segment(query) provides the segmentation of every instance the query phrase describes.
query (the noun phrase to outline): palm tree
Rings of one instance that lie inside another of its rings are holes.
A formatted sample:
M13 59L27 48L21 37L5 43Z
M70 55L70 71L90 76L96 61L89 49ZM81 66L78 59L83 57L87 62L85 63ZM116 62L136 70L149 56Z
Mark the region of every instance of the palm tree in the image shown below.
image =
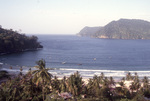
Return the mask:
M23 69L21 65L20 70L20 74L18 76L22 78L23 74L22 73Z
M145 76L142 81L143 85L142 89L141 87L141 91L142 91L144 96L149 98L150 96L150 88L149 81L148 77Z
M122 80L121 82L118 82L120 86L121 87L117 87L115 90L119 96L126 96L127 91L128 91L126 87L125 88L125 84Z
M3 100L8 101L16 101L20 100L21 96L20 98L21 94L21 86L19 77L18 77L16 78L15 78L12 80L7 81L1 85L2 87L1 92L0 90L1 95L0 93L1 97L0 95L0 101L5 101Z
M79 73L78 70L77 72L70 76L67 80L67 87L69 92L70 92L75 96L79 96L80 95L82 91L82 87L83 83L82 78Z
M93 85L92 86L93 90L93 94L96 94L93 96L99 97L100 95L100 91L102 84L102 79L100 75L99 78L96 74L93 78Z
M130 86L131 94L133 98L133 91L136 90L135 83L133 81Z
M138 91L141 86L140 81L137 75L135 75L134 79L134 83L133 81L131 85L130 84L130 89L132 93L132 97L133 96L133 92L134 90L137 95L138 93Z
M42 85L43 101L44 101L44 87L46 86L43 86L47 83L51 82L52 74L51 74L47 71L50 69L45 68L46 62L45 64L45 60L42 59L36 62L38 66L34 66L38 69L33 71L32 70L33 77L33 81L38 87L39 83Z
M105 78L103 71L100 76L102 80L103 78L104 80L104 76Z
M130 72L129 71L126 75L126 80L132 80L133 77L132 76Z
M136 93L138 91L141 85L140 82L139 78L136 72L134 78L134 84L136 89Z
M66 92L67 88L66 81L66 77L64 76L62 80L59 82L61 82L59 86L60 90L59 92L62 92L60 91L65 92Z
M111 85L115 85L115 81L114 81L113 77L110 77L109 83L111 84L109 85L113 84Z
M93 84L94 85L93 79L90 78L88 81L87 88L87 94L90 96L94 96L95 92L95 90L93 90L94 88Z
M109 86L109 82L110 82L106 76L104 79L103 86L107 86L108 87Z
M60 84L59 80L58 79L56 75L52 81L52 87L53 91L59 90Z
M148 77L145 76L142 81L143 83L143 88L145 89L149 88L149 81Z

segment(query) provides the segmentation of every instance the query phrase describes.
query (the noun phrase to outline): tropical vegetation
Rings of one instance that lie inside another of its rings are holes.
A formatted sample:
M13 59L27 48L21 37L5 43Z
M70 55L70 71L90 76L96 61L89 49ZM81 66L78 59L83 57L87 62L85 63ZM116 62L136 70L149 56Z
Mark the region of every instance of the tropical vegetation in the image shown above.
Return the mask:
M28 50L34 50L38 48L42 48L43 47L40 43L39 41L38 43L38 37L34 36L29 36L31 37L24 35L26 34L21 34L17 31L13 31L12 29L5 29L0 26L0 54L5 54L9 53L20 52Z
M22 73L22 68L20 69L20 73L14 77L13 78L9 76L7 72L2 71L1 73L0 71L1 78L2 80L3 74L7 79L8 80L0 84L0 101L65 101L63 100L72 101L148 101L150 97L150 86L148 77L143 77L145 78L139 79L137 72L135 75L131 75L131 73L127 73L126 77L122 78L119 82L115 82L115 80L111 77L106 77L103 72L100 76L94 74L93 78L89 78L87 83L84 81L82 77L78 71L68 77L63 77L62 79L58 79L58 77L54 76L50 73L51 69L47 68L46 67L46 63L43 59L36 62L37 63L36 70L33 70L29 69L28 73L24 75ZM130 81L131 83L128 88L126 85L126 81Z

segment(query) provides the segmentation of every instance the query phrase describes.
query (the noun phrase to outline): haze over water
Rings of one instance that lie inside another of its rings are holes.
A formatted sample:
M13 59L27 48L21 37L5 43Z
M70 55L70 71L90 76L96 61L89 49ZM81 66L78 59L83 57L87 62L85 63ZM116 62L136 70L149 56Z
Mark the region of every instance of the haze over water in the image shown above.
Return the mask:
M32 67L36 65L35 61L42 59L42 58L46 60L46 67L55 68L55 70L51 70L50 72L54 75L60 76L64 75L68 76L76 71L79 71L82 76L85 77L91 77L94 75L100 75L101 71L102 72L107 76L119 77L123 77L128 72L134 73L137 72L139 76L143 77L144 76L150 76L150 40L128 40L106 39L100 39L84 37L80 37L71 35L38 35L39 39L39 40L44 47L43 49L36 51L31 51L19 53L11 54L0 56L0 62L7 64L9 64L15 66L17 65L22 66L28 66ZM23 70L28 71L28 67ZM16 71L17 69L13 70Z

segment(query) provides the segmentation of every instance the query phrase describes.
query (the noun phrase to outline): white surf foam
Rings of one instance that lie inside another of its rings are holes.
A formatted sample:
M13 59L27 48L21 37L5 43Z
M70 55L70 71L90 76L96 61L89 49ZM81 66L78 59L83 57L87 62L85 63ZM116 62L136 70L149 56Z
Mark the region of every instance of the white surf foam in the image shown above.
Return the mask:
M145 76L150 77L150 71L129 71L115 70L98 70L84 69L72 69L64 68L60 68L60 71L64 72L63 71L67 72L68 73L63 73L63 75L71 75L71 72L73 75L74 72L79 71L80 74L84 77L93 77L94 75L98 75L98 77L101 73L105 73L103 74L107 77L117 77L121 78L126 76L126 74L130 72L132 76L136 75L134 74L137 73L139 77L144 77Z

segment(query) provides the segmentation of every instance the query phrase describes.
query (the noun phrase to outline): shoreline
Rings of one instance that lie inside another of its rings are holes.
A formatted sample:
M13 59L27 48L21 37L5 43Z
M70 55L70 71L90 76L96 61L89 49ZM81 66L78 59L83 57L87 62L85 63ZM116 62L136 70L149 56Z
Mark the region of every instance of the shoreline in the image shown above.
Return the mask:
M0 56L10 54L23 52L33 51L37 51L42 49L44 48L36 48L34 49L26 49L18 51L10 52L4 53L0 53Z
M116 79L112 78L114 79L114 85L111 85L111 88L115 88L114 89L122 86L120 84L122 81L124 83L124 87L128 89L128 91L129 89L131 93L130 87L134 81L135 80L128 80L124 79L126 80ZM15 78L18 77L18 76L20 72L16 72L14 73L13 71L13 73L9 71L8 70L8 74L9 74L11 78ZM81 76L82 77L83 85L88 85L90 79L94 79L92 78L83 77ZM6 82L10 79L6 78L2 78L1 80L0 78L0 84L3 84L1 83ZM63 80L64 75L62 78L62 76L60 77L56 76L59 81L60 80ZM142 79L139 78L140 81L139 81L141 85L142 88L143 86L143 84ZM55 76L54 75L52 79L53 81ZM67 79L71 76L67 76L66 79ZM23 73L23 76L27 74L25 73ZM109 81L110 78L111 77L107 77ZM125 76L124 78L126 78ZM149 82L150 84L150 81Z
M53 69L48 71L54 76L57 76L58 78L66 76L67 77L68 77L77 71L79 72L82 78L86 79L93 78L94 74L95 75L99 76L101 73L104 73L105 77L110 78L108 77L113 77L113 79L117 80L121 80L122 78L126 76L127 73L131 73L132 77L135 73L137 73L139 78L141 79L145 77L145 76L149 78L150 78L150 71L125 71L117 70L119 71L115 70L98 70L82 69L76 69L60 68L51 68ZM22 67L23 70L22 73L25 74L28 72L29 68L31 68L31 70L35 70L34 66L32 67L25 66L20 66L16 65L16 66L8 64L3 63L1 64L0 65L0 70L5 70L9 72L9 73L18 74L20 71L20 67Z

